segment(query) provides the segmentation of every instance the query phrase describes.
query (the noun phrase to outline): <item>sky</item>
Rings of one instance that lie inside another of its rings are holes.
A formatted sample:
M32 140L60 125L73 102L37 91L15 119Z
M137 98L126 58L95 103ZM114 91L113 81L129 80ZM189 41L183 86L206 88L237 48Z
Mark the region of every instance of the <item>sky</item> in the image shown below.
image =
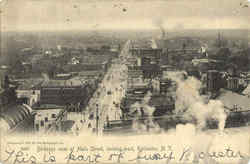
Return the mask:
M3 31L36 30L73 30L104 29L152 29L159 28L161 26L166 29L223 29L227 28L234 29L249 29L250 25L250 8L244 8L240 7L240 3L250 5L250 3L245 0L3 0L0 2L1 12L1 28Z

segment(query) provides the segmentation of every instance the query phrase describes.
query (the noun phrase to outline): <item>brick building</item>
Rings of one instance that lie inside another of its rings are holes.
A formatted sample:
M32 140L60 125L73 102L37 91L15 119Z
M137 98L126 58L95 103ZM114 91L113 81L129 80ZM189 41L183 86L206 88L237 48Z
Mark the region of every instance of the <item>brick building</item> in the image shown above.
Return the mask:
M52 104L62 106L66 106L73 105L77 108L73 109L76 111L81 111L87 104L93 93L95 88L91 85L87 83L83 83L79 78L73 78L75 79L65 80L51 80L47 83L43 84L41 87L40 100L40 104Z

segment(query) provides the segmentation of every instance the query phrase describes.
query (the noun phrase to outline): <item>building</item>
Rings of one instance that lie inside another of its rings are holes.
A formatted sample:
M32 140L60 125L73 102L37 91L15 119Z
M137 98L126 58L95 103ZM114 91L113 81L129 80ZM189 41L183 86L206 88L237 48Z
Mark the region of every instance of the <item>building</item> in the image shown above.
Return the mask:
M227 67L227 71L229 75L233 77L237 75L237 66L236 66L232 64L228 66Z
M25 90L20 89L16 90L18 101L18 103L22 104L26 104L30 106L32 106L38 102L40 101L40 90Z
M137 63L141 63L141 66L155 65L156 63L156 65L160 63L160 59L162 55L162 49L155 49L147 48L143 49L145 48L142 48L138 49L132 49L130 50L132 54L132 56L138 58L136 59L141 61Z
M234 91L238 91L239 87L239 78L235 77L229 77L227 80L227 89Z
M126 60L126 65L129 66L140 66L140 63L138 59L134 57L131 57Z
M246 85L248 86L243 90L242 94L248 97L250 97L250 85Z
M126 96L126 97L131 98L135 98L133 99L139 100L143 99L143 98L147 93L148 91L152 91L152 87L150 85L144 84L139 85L141 84L137 85L135 85L127 89Z
M162 49L154 48L156 49L153 49L150 47L145 48L131 48L130 51L132 55L132 57L127 60L127 64L129 68L131 71L135 69L137 70L141 70L143 73L143 78L146 79L152 79L156 77L160 77L162 75L162 71L159 65L161 60L162 54L163 53Z
M141 67L135 66L128 66L128 80L127 78L128 82L127 81L129 89L131 87L136 83L144 81L143 80L143 71L139 68Z
M61 106L68 106L73 104L73 105L77 106L78 110L82 110L87 104L93 93L95 88L91 85L82 81L79 77L77 77L67 80L50 80L46 82L43 83L41 87L40 102L38 103L43 104L53 104Z
M89 71L93 71L106 72L110 66L111 64L111 62L105 59L102 61L98 61L101 59L97 59L96 62L94 59L90 59L88 58L85 60L86 59L81 59L85 61L83 62L76 64L69 64L65 66L66 73L67 72L76 72ZM102 59L101 56L100 58ZM92 60L94 60L94 61L92 61Z
M63 121L66 121L67 115L67 114L65 111L64 107L55 105L44 104L36 107L34 107L35 116L34 121L34 130L37 132L48 133L52 128L56 130L57 131L63 131L62 126ZM58 121L59 120L61 121Z
M108 66L107 68L107 62L105 62L98 64L86 63L82 63L82 66L83 70L89 71L92 70L102 70L107 71Z
M121 45L119 44L112 44L110 48L110 51L113 52L119 52L121 49Z
M83 71L79 72L79 76L85 79L96 79L104 75L105 74L101 71L89 70L91 71Z
M168 89L171 87L171 83L172 83L170 79L161 79L160 82L160 93L163 94L167 94Z
M151 79L158 76L161 76L161 70L159 64L161 60L162 53L162 49L143 48L133 48L129 50L132 54L133 58L133 61L131 58L129 64L139 67L143 72L143 78L147 78Z
M1 132L8 133L29 133L33 131L33 124L34 116L31 107L25 104L20 105L12 104L10 105L8 105L3 108L1 108L0 117Z
M37 64L44 56L44 54L36 54L32 56L31 55L30 59L29 59L32 64L33 65Z
M53 78L53 79L60 80L67 80L71 78L72 78L74 73L58 73L60 74L56 74ZM78 74L77 72L76 74Z
M226 110L227 111L226 128L229 127L233 127L248 126L250 121L250 101L249 97L225 89L221 89L220 92L220 94L216 99L223 103L224 107Z
M160 95L152 95L150 99L148 105L155 108L155 109L152 114L152 116L158 117L156 116L162 116L168 114L172 114L172 113L175 108L175 101L170 97L168 97ZM131 113L131 107L136 103L140 104L141 102L141 100L136 99L129 97L123 99L120 107L122 111L123 120L124 119L128 118L132 115L128 114Z
M155 109L154 113L153 111L153 116L162 116L168 114L172 114L173 110L174 112L175 106L175 102L173 98L172 97L168 97L160 95L156 95L152 96L149 102L149 105L154 107Z
M43 80L44 79L27 79L23 80L19 80L18 82L19 84L16 90L17 98L18 103L22 104L26 104L32 107L35 104L40 101L40 85L42 84Z
M152 79L157 77L161 77L162 75L162 71L161 71L159 66L157 65L151 65L147 66L128 66L128 78L135 78Z
M207 73L207 91L212 92L218 91L219 90L221 86L220 85L221 81L221 77L219 72L215 70L209 70Z
M40 104L47 104L66 105L79 103L83 103L79 106L82 106L89 95L88 96L89 90L88 92L87 86L64 86L65 87L59 86L48 86L46 87L42 87L41 89L41 93Z
M132 54L132 56L139 56L144 57L146 56L156 58L154 57L159 58L160 58L162 54L162 49L158 49L146 48L131 48L130 51Z
M207 64L214 63L218 63L218 61L216 60L204 58L199 58L201 59L194 59L191 61L194 67L195 66L196 66L200 64Z
M162 72L169 71L176 71L176 70L173 66L169 65L163 65L161 64L160 68Z
M139 69L142 67L136 66L132 66L134 67L129 66L131 67L128 67L128 72L127 87L126 96L130 97L131 96L137 98L135 99L139 99L143 97L149 90L151 91L152 90L152 86L150 85L150 81L146 80L143 75L143 70Z
M152 87L152 93L155 94L159 94L160 92L160 80L158 79L152 79L150 83L151 83Z
M152 79L157 77L161 77L162 76L162 72L159 65L155 64L150 64L152 65L145 65L141 67L141 68L143 72L143 78L148 79Z
M229 109L229 110L233 111L237 110L238 111L246 111L250 110L250 99L248 97L229 90L223 89L221 89L220 92L220 94L216 99L221 101L224 104L225 108Z

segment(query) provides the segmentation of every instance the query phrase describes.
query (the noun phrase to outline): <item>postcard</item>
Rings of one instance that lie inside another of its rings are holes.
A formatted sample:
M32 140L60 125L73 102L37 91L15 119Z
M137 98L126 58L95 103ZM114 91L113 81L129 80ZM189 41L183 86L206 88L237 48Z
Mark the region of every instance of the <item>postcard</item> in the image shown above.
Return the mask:
M0 7L0 112L0 164L7 164L158 164L245 164L250 163L250 17L250 1L244 0L0 0Z

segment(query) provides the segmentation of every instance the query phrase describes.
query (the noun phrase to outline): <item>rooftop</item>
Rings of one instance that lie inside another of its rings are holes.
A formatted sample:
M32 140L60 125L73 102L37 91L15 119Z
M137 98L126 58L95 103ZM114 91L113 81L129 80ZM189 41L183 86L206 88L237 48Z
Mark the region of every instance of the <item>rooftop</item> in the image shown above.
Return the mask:
M40 86L43 82L45 80L42 78L38 78L34 79L18 79L17 83L19 84L18 89L19 90L28 90L33 89Z
M34 110L40 110L55 109L63 109L64 107L63 106L59 106L54 104L41 104L41 105L33 107Z
M44 87L48 87L55 86L60 87L58 86L64 87L79 86L83 86L85 83L84 84L85 80L78 76L72 78L71 79L65 80L53 80L55 79L51 80L51 79L47 81L44 81L41 86Z
M159 106L168 106L176 103L173 100L172 101L170 97L166 97L161 95L153 95L150 100L149 103L149 105L156 107ZM130 106L136 102L138 101L134 99L131 99L127 98L129 99L124 99L122 100L124 104L125 101L125 107L129 108Z
M238 108L240 109L238 110L249 110L250 108L250 98L246 97L248 96L241 95L237 93L227 90L223 89L220 90L220 94L217 98L217 100L220 100L224 105L226 107L230 109L234 109L234 108L236 104Z
M79 76L98 76L103 73L98 70L97 71L95 70L91 70L89 71L85 71L79 72Z
M107 61L112 57L108 55L92 55L90 56L85 56L81 57L82 63L85 64L102 64L106 61Z
M201 59L193 59L192 62L193 65L197 65L203 63L213 63L211 62L216 63L220 62L221 61L211 59L203 58Z

